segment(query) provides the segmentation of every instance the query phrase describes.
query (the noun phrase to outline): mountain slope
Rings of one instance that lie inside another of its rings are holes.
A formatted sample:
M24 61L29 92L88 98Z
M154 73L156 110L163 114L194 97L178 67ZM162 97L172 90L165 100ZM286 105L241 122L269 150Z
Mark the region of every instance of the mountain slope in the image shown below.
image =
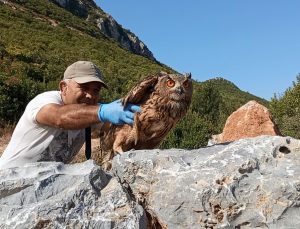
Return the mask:
M97 6L93 0L87 0L83 1L75 0L70 1L62 0L51 0L55 3L79 17L83 19L96 25L103 34L113 39L119 43L123 47L128 50L132 52L146 57L152 60L156 60L155 59L152 53L142 41L134 34L128 30L121 27L121 25L116 22L112 16L104 12L101 8Z
M239 89L236 85L229 81L225 79L220 77L217 77L203 82L203 84L210 84L220 92L224 100L233 104L237 105L242 104L246 101L253 100L255 100L259 102L264 106L268 106L268 101L259 97L243 91Z
M28 1L6 1L8 4L2 4L0 11L1 39L1 50L2 61L1 70L9 75L13 74L12 69L17 68L20 75L28 76L33 80L48 83L60 79L65 67L69 64L79 59L88 59L93 61L103 69L105 76L113 76L107 78L109 84L125 81L135 81L145 74L156 72L159 70L170 70L169 68L156 62L131 53L121 48L119 44L104 36L94 24L81 19L50 2L46 1L41 2L34 0ZM118 93L122 93L126 87L121 83Z

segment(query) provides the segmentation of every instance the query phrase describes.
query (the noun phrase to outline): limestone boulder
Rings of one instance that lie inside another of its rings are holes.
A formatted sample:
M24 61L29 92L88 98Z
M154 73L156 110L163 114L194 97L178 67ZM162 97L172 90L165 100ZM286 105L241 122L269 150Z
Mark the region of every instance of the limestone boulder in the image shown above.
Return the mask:
M175 149L171 150L131 151L113 159L113 169L114 173L125 187L130 190L135 198L146 210L153 228L181 229L186 228L192 229L207 228L277 228L300 228L300 141L290 138L265 136L261 137L244 139L227 144L222 144L190 151Z
M23 167L0 170L0 228L21 228L100 228L104 229L117 228L129 228L133 229L142 228L146 228L147 223L145 214L143 208L139 205L132 201L131 197L118 181L118 178L111 178L106 174L92 161L88 161L83 163L71 165L66 165L54 162L34 163Z
M112 170L110 174L104 172L91 160L84 162L70 165L54 162L33 163L22 167L0 170L0 229L15 228L60 228L143 229L158 228L162 229L203 228L264 228L272 229L283 228L296 229L300 228L300 141L289 137L271 136L260 136L193 150L174 149L166 150L149 150L129 151L115 157L112 163Z

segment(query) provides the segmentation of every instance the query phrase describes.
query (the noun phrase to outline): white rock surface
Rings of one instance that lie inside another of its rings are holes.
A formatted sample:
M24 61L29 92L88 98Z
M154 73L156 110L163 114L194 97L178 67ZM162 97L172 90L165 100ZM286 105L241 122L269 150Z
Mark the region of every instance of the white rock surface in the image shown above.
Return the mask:
M146 228L146 218L142 207L132 201L126 191L122 187L115 177L111 179L92 161L88 161L84 163L71 165L66 165L54 162L36 163L19 168L0 170L0 178L1 182L0 191L0 228L89 228Z
M117 157L113 160L113 172L119 177L123 185L128 187L136 198L152 216L152 223L158 227L175 229L184 228L270 228L300 228L300 141L289 138L265 136L240 140L229 144L220 145L189 151L176 149L164 151L157 150L147 151L131 151Z
M36 163L19 168L0 170L0 228L122 228L146 228L178 229L209 228L267 228L276 229L281 228L300 229L300 140L293 139L288 137L270 136L263 136L254 138L244 139L227 144L218 145L189 151L177 149L167 150L152 150L130 151L114 158L113 163L112 177L104 172L91 161L78 164L68 165L54 162Z

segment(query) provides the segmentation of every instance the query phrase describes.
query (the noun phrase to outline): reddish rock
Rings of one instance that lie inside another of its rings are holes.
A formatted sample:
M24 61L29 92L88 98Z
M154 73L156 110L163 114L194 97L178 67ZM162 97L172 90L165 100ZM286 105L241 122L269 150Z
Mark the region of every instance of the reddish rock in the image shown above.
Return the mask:
M228 142L244 138L254 137L262 135L280 135L279 131L273 121L270 113L267 108L257 102L253 100L247 103L231 114L228 118L225 124L222 134L212 136L211 142L212 144L217 143L221 143Z

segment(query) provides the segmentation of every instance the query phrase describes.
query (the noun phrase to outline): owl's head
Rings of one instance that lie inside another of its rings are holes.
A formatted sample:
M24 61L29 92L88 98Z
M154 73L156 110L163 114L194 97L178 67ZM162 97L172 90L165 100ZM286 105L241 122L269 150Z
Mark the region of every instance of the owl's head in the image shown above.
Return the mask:
M180 75L182 74L168 74L164 72L160 72L159 74L158 81L155 87L155 91L159 93L159 95L163 97L168 98L169 102L174 103L180 103L184 102L188 104L188 106L191 101L193 89L193 87L190 73L188 74Z

